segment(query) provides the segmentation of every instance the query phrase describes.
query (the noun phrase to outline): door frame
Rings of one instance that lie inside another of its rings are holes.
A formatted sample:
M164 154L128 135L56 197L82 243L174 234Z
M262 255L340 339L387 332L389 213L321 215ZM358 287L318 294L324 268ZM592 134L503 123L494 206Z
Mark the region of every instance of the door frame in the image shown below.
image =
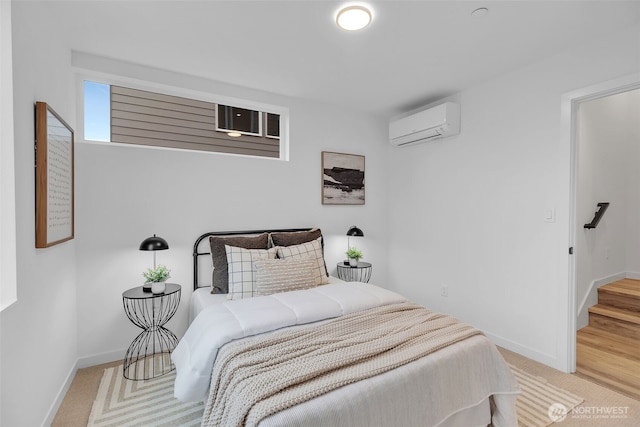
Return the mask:
M576 127L577 108L580 103L640 88L640 73L636 73L603 82L566 93L562 96L561 105L562 139L570 148L569 229L569 247L575 248L578 222L576 209L577 201L577 181L578 141ZM569 255L568 301L566 324L568 329L565 336L566 340L565 344L560 343L559 348L566 348L565 362L566 372L576 372L576 355L577 291L577 258L580 254L574 251L573 255Z

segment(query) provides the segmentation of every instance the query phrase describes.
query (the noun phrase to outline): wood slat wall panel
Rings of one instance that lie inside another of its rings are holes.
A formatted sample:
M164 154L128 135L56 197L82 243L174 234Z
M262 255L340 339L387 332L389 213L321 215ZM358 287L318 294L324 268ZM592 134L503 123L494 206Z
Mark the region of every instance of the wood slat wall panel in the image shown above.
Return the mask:
M112 94L125 95L147 99L167 102L170 103L178 103L178 104L191 106L209 110L215 113L215 104L209 102L174 96L145 91L129 88L116 86L112 86Z
M211 116L209 122L205 122L185 120L181 119L146 115L145 114L121 111L112 111L112 121L116 119L130 120L148 124L150 125L159 124L170 125L180 127L186 127L196 129L209 130L207 131L215 132L216 128L215 123L215 119Z
M209 129L202 129L185 126L178 126L167 124L154 123L116 118L114 117L111 125L121 130L124 134L126 129L137 129L143 131L153 131L196 136L211 138L213 130Z
M232 146L214 145L191 143L183 143L177 148L174 141L160 140L145 138L121 136L118 141L112 141L114 142L162 147L187 149L192 150L206 151L257 156L275 158L279 158L279 150L272 151L264 150L257 150L253 148L249 149L238 146Z
M262 147L274 147L276 150L279 146L278 140L261 139L257 141L241 137L234 138L226 136L226 138L222 137L204 137L182 134L184 133L173 133L127 128L120 128L121 132L117 134L112 133L112 142L118 142L119 136L127 136L172 141L179 143L181 142L201 144L217 144L227 146L239 145L247 148L262 149Z
M114 103L112 100L112 111L117 111L137 113L162 118L176 118L184 120L208 123L211 123L211 118L203 115L197 115L178 111L174 111L158 108L148 107L130 104ZM215 124L215 118L213 118L214 122Z
M122 105L128 105L141 106L163 110L167 110L170 114L177 111L185 113L207 117L211 116L213 114L211 110L201 108L166 102L135 97L125 96L114 94L112 94L111 102L113 107L117 109L116 107Z
M201 101L116 86L111 86L111 142L134 144L249 155L278 158L280 154L280 139L244 135L237 137L230 137L224 132L216 131L215 104Z

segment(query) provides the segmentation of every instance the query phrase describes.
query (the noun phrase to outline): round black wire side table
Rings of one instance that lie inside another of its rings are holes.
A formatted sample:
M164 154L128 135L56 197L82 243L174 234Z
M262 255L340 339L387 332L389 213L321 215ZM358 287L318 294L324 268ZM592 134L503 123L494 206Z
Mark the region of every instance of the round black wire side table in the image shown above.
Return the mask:
M356 266L350 266L349 264L339 263L337 265L337 275L339 279L349 282L359 282L368 283L370 279L372 271L372 264L365 262L358 262Z
M142 286L127 290L122 294L125 313L132 323L144 330L133 340L126 353L123 364L123 377L132 380L146 380L161 376L175 369L170 357L172 351L178 343L178 339L175 334L164 326L174 315L180 303L181 291L181 286L177 284L167 283L164 293L156 294L144 292Z

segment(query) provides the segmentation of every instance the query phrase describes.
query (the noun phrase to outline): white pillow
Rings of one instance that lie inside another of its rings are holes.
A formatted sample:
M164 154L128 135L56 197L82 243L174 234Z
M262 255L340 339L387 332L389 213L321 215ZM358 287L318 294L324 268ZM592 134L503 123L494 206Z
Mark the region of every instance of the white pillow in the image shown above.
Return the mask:
M258 296L290 291L312 288L316 286L315 274L315 270L317 266L316 260L308 257L302 258L272 259L255 261L255 295Z
M225 250L227 255L228 273L228 283L229 285L227 299L233 300L253 297L255 290L254 274L255 270L254 262L258 260L267 259L275 259L277 252L277 248L265 249L247 249L225 245Z
M323 253L321 241L322 237L319 238L310 242L304 243L298 245L282 247L278 245L277 250L278 258L284 259L293 258L299 258L308 257L314 259L316 263L314 270L316 285L327 284L328 283L328 276L323 255Z

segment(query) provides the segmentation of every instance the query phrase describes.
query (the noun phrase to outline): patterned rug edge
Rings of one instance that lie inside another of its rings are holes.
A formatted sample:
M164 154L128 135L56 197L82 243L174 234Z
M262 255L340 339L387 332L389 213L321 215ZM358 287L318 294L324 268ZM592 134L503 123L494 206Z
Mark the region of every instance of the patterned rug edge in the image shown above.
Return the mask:
M535 376L513 365L509 365L522 391L517 400L516 404L519 426L534 427L546 427L556 422L562 422L571 411L575 407L584 402L583 398L550 383L543 377Z
M183 403L173 397L173 385L175 378L175 371L151 380L133 381L125 379L122 375L122 365L105 369L92 408L87 427L137 427L153 425L155 427L184 427L199 426L204 408L204 403ZM561 422L570 411L584 401L584 399L550 383L544 378L532 375L517 367L509 365L522 391L517 400L516 406L519 426L534 427L546 427L556 422Z

